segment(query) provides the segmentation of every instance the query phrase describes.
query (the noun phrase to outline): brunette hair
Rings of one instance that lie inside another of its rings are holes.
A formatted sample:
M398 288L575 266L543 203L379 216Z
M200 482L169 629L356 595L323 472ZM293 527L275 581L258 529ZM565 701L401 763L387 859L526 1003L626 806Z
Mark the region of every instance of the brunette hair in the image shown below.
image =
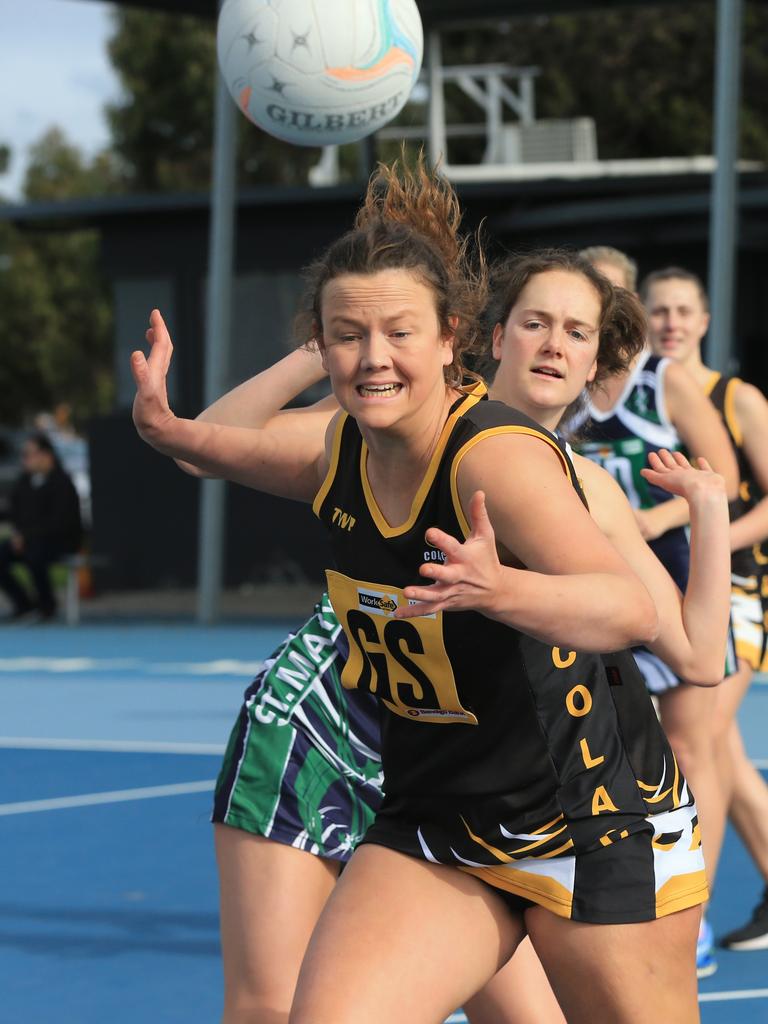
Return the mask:
M490 324L505 324L523 289L531 278L547 271L558 270L580 274L593 286L600 300L599 343L595 379L586 386L593 391L608 377L626 371L645 343L647 324L646 314L638 298L631 291L614 287L592 264L583 254L570 250L553 248L512 256L494 268L491 287Z
M654 283L670 280L683 280L692 283L696 288L705 311L709 312L709 299L704 285L700 277L692 271L676 266L671 266L652 272L643 279L640 286L640 297L643 302L647 303L650 289Z
M334 242L306 272L306 289L302 307L295 320L295 333L300 343L308 344L322 334L321 306L323 289L329 281L346 274L372 274L389 269L402 269L411 271L433 290L441 330L454 336L452 364L445 368L446 384L459 386L465 377L477 377L465 368L465 357L481 348L481 314L487 299L487 269L479 235L463 237L459 231L462 214L456 194L448 181L426 165L421 153L413 169L407 168L404 158L387 165L380 163L369 181L363 204L357 214L353 229ZM450 323L456 317L455 329Z

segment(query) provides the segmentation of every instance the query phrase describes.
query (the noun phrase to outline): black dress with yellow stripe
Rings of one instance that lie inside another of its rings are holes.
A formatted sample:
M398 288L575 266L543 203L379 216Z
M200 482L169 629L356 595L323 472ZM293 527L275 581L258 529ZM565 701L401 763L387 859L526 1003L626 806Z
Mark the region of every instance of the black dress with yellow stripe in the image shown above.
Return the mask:
M340 417L328 474L315 500L314 511L330 530L338 571L327 572L331 602L349 640L350 654L341 677L344 686L373 692L380 703L385 800L365 839L432 862L460 867L501 890L543 905L561 915L587 921L642 921L700 902L706 894L693 799L679 771L630 654L598 655L553 647L474 612L439 613L402 621L393 617L407 586L423 581L418 572L423 562L442 558L424 539L432 525L464 538L470 531L456 491L461 458L485 438L503 433L528 433L553 449L572 484L579 489L570 461L557 439L523 415L500 403L487 401L477 388L454 403L406 523L391 528L379 511L366 474L367 448L353 418ZM685 870L657 872L658 856L685 848L688 857L677 857Z
M732 577L732 622L737 656L748 662L754 671L768 671L768 543L762 542L733 552L731 557ZM704 390L722 417L734 450L739 470L739 495L729 505L730 519L734 521L747 513L762 499L763 495L744 450L742 429L735 412L735 392L742 383L738 377L727 377L713 372Z

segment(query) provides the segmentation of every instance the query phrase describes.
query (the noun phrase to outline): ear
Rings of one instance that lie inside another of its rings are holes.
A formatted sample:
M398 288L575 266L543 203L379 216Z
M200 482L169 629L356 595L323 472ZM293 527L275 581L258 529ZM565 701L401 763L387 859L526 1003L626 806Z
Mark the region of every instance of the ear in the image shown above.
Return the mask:
M449 366L453 363L454 351L455 334L459 323L459 316L452 315L447 318L448 329L442 332L443 356L443 366Z
M596 357L588 372L585 383L589 384L594 381L597 371L598 365L598 361Z
M492 354L494 359L499 360L501 359L501 354L503 335L504 331L503 326L498 322L493 329L492 340Z
M327 351L322 333L322 332L318 330L312 339L316 345L321 357L322 366L325 371L328 372L327 357Z
M711 320L711 316L708 311L704 311L702 315L703 315L703 322L704 326L703 328L702 337L705 335L709 328Z

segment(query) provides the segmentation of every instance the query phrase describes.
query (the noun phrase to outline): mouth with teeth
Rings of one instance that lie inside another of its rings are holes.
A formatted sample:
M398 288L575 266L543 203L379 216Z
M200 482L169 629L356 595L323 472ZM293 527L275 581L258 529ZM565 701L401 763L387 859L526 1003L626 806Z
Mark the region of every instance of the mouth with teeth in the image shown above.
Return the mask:
M392 398L402 390L403 384L393 383L371 384L361 384L356 387L357 393L363 398Z
M560 372L553 368L542 366L540 367L534 367L531 372L541 375L558 379L562 379L562 375Z

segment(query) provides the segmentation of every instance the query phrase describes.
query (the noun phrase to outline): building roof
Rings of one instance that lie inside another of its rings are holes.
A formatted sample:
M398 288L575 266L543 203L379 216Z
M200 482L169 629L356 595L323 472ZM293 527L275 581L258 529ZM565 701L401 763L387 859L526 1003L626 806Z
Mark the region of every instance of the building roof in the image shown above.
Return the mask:
M475 0L471 5L464 0L417 0L422 19L426 27L435 27L452 23L493 19L520 15L550 13L572 13L583 10L611 7L636 5L649 6L647 0ZM139 7L182 14L193 14L215 18L218 8L218 0L113 0L117 5Z

